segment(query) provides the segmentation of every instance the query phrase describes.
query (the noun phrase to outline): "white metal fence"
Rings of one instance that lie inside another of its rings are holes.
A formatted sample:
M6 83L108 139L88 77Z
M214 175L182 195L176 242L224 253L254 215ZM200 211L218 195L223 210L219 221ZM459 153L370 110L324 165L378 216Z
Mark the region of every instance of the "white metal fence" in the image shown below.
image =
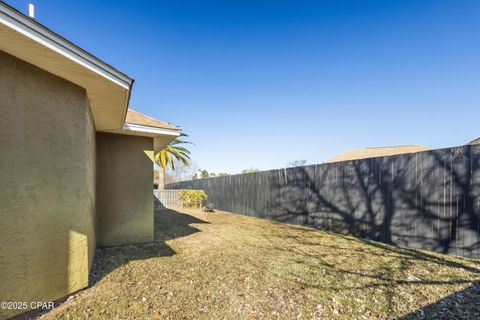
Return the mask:
M167 190L154 190L154 206L156 209L163 208L177 208L179 207L178 200L178 193L180 190L165 189Z

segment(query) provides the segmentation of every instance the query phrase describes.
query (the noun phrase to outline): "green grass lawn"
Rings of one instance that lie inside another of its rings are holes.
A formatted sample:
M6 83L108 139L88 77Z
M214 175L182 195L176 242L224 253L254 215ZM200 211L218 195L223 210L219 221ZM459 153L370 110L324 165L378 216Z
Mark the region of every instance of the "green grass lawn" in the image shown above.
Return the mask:
M480 285L476 283L480 278L480 265L476 261L409 249L403 249L378 243L270 221L223 212L205 213L195 210L183 210L179 212L165 210L155 213L156 243L97 250L91 280L92 286L72 297L52 311L41 317L45 319L293 319L480 319Z

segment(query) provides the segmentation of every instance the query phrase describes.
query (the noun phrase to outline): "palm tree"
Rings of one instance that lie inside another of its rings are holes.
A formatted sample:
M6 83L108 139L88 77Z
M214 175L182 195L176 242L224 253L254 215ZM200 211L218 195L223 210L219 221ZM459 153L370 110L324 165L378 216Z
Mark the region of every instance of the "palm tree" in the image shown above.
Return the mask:
M186 141L180 138L189 136L185 133L180 133L180 136L171 142L162 149L155 157L156 162L159 166L161 170L159 188L164 190L165 184L165 176L166 168L169 167L173 170L175 170L175 164L174 159L180 162L185 166L188 166L190 161L190 151L180 145L187 144L191 144L191 142Z

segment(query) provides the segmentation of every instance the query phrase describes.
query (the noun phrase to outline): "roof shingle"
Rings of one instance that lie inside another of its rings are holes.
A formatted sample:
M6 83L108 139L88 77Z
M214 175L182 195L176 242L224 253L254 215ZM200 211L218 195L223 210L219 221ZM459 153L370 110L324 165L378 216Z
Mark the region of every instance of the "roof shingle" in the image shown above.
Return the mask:
M175 130L179 130L179 128L170 124L153 118L138 112L131 109L129 109L127 113L126 119L125 122L129 124L134 124L153 127L158 128Z

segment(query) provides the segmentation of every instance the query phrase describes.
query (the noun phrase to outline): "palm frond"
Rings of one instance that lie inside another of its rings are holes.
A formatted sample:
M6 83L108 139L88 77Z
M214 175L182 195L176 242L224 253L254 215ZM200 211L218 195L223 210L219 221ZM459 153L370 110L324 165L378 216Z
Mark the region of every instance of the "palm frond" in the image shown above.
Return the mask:
M183 147L175 147L174 149L181 152L188 154L191 154L191 152L185 148Z
M191 159L190 156L191 152L184 147L179 145L186 144L194 144L191 142L180 139L180 137L188 137L188 134L181 132L179 137L171 142L166 146L157 154L155 159L158 165L164 169L169 166L174 170L175 169L174 164L176 163L172 160L175 159L183 164L183 165L188 166Z
M185 141L186 140L181 140L177 138L177 139L173 141L170 143L171 145L184 144L194 144L193 142Z

